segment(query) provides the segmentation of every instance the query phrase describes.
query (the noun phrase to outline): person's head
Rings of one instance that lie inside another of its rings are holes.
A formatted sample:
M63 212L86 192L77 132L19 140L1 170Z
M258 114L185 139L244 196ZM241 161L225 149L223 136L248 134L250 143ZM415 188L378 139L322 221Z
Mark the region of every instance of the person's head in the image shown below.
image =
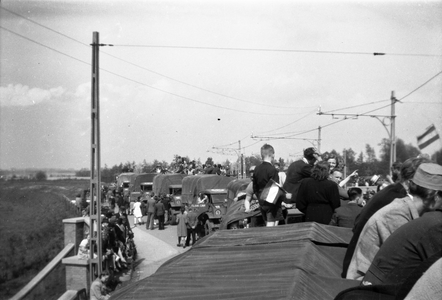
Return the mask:
M314 164L317 161L321 161L320 156L316 149L312 147L311 147L304 150L304 157L310 164Z
M253 177L254 171L256 167L257 166L251 166L249 169L250 178L251 177Z
M279 171L280 171L280 163L279 162L275 162L274 165L275 168Z
M180 208L181 213L184 213L185 209L185 207L183 204Z
M408 184L408 181L412 179L415 174L415 173L419 166L423 163L428 163L432 162L428 159L424 157L414 157L416 158L411 158L406 160L401 166L400 173L400 182L407 184Z
M311 173L311 177L319 181L327 179L329 176L329 166L327 162L318 162L312 169Z
M140 202L141 200L141 196L138 196L137 198L137 202Z
M342 179L343 175L342 172L339 170L335 169L330 175L330 179L338 184L342 181L343 177Z
M442 166L434 163L424 163L419 166L409 184L409 192L412 196L421 198L424 206L424 211L429 211L437 209L442 207Z
M263 160L269 160L273 159L275 152L273 146L272 146L268 144L264 144L261 148L261 156Z
M108 280L110 275L109 274L107 271L103 271L99 276L100 281L104 283Z
M331 171L338 167L338 159L336 155L332 154L328 157L327 161L329 165L330 169L330 171Z
M391 167L392 178L393 182L397 182L399 180L400 174L402 163L398 161L397 161L393 163Z
M355 202L359 205L362 206L364 201L363 194L362 190L360 188L356 187L350 187L347 192L350 200Z

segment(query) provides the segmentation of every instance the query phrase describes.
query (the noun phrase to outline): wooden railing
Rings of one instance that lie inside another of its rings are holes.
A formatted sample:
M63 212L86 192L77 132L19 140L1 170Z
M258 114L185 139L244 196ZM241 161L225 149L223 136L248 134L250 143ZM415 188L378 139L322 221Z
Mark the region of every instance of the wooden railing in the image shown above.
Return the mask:
M72 243L68 243L64 248L50 263L46 265L44 269L39 272L34 278L15 295L9 300L21 300L27 295L46 277L57 265L61 263L62 259L69 255L74 248L75 245Z

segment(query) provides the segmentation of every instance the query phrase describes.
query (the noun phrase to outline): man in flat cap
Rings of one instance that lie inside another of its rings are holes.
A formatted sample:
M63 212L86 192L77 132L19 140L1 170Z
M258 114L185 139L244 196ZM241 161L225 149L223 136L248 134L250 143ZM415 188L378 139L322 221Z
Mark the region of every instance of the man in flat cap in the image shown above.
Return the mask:
M442 166L432 163L425 163L420 165L409 184L409 192L407 196L403 198L396 199L392 202L375 213L364 226L357 244L347 272L347 279L361 280L368 270L375 256L383 244L393 232L403 225L422 216L424 213L435 210L442 207Z

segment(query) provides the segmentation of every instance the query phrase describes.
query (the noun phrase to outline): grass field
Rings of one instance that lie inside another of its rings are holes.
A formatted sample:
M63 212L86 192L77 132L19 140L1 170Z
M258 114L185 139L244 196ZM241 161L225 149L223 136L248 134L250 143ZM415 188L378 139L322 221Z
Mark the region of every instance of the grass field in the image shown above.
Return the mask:
M49 261L53 259L64 246L63 219L78 216L72 205L65 199L75 199L75 195L80 191L89 187L89 180L58 180L54 181L14 181L0 182L0 300L9 299L34 277ZM57 299L59 295L60 283L54 283L54 288L48 290L46 299Z

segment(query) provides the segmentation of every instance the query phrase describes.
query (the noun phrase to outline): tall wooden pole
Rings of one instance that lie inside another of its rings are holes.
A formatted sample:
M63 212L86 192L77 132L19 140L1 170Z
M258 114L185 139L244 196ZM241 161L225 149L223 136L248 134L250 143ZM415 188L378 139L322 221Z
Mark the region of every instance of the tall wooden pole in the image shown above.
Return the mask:
M91 166L90 189L90 247L90 256L89 260L90 268L89 272L90 284L98 276L102 273L102 248L101 225L101 182L100 149L100 144L99 91L99 32L93 32L92 55L92 78L91 91L92 95L91 100Z
M321 152L320 153L321 146L321 126L318 126L318 149L317 149L320 154Z
M393 164L396 160L396 148L395 127L395 117L396 119L395 112L395 106L396 100L394 91L392 91L391 94L391 108L390 127L391 125L390 132L390 172L391 176L393 175L391 171Z

